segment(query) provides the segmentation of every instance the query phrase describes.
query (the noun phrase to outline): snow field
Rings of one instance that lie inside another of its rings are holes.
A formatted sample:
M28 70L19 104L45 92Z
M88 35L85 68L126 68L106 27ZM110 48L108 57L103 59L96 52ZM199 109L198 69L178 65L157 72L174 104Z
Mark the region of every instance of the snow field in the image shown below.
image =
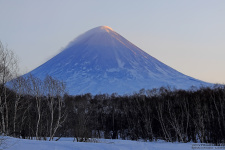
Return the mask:
M98 138L97 143L79 142L73 142L73 138L62 138L58 141L40 141L36 140L18 139L10 137L7 137L5 144L1 145L0 149L6 148L8 150L191 150L192 148L192 144L194 143L170 143L162 141L154 142L142 142L138 141L122 140L113 140L99 139Z

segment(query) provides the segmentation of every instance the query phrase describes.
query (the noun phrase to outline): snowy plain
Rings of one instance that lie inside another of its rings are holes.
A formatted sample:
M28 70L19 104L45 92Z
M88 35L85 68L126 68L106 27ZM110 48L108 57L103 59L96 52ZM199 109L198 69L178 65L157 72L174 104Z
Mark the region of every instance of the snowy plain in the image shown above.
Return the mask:
M10 137L6 137L6 139L2 145L0 146L0 150L2 149L13 150L192 150L193 148L192 146L197 144L193 143L171 143L162 141L152 142L133 141L129 140L117 140L99 139L95 140L97 141L96 143L90 142L73 142L73 138L62 138L58 141L43 141L35 140L19 139ZM201 147L196 147L197 149L201 149ZM211 147L206 147L209 148Z

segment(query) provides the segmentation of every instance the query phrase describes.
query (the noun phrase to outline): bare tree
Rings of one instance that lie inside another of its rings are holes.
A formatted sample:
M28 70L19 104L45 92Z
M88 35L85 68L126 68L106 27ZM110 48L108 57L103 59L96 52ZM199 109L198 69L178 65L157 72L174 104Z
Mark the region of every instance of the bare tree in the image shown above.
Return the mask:
M6 134L8 133L9 120L8 113L7 97L6 88L6 83L11 80L15 77L18 71L17 60L17 59L13 52L6 47L8 46L3 46L3 45L0 40L0 111L1 115L2 127L1 131Z
M38 78L37 78L30 74L28 78L29 82L27 83L29 84L28 87L28 91L31 91L28 93L31 93L35 98L36 105L38 118L36 125L36 139L40 138L39 137L39 126L41 118L41 103L43 95L43 85L42 81Z
M165 102L160 100L161 101L157 101L155 106L156 106L157 113L158 117L158 121L159 121L164 135L164 139L167 141L171 142L172 140L172 138L169 131L168 132L168 127L166 126L167 124L165 122L164 111L165 107L164 109Z
M65 120L67 115L65 110L63 114L62 110L63 102L63 97L65 93L65 88L66 88L64 83L59 81L57 81L57 91L56 95L57 94L56 96L58 101L58 115L56 125L55 125L51 139L53 139L54 136L57 130L62 124L62 122L63 124Z
M65 114L62 113L62 100L63 96L65 93L65 85L64 83L54 79L50 76L47 76L45 79L44 83L45 89L46 94L48 102L47 100L47 103L49 108L50 114L50 122L49 133L50 139L48 140L53 140L53 138L56 132L59 127L65 120ZM57 109L58 116L54 128L53 125L54 121L55 109Z
M23 77L21 76L11 81L12 87L16 94L16 97L14 105L14 110L13 125L13 132L15 137L16 131L16 125L17 121L16 123L17 116L18 106L20 102L21 98L23 94L27 94L25 92L27 91L26 87L28 87L24 84L26 84L26 79Z

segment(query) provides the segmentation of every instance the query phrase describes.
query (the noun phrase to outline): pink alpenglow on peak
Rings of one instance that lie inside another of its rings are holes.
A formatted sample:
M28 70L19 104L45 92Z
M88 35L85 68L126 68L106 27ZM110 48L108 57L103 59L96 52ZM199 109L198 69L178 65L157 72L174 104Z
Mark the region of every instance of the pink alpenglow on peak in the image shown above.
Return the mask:
M106 93L131 94L135 91L137 92L143 88L147 89L158 88L163 86L168 87L166 86L174 87L178 89L187 89L193 86L199 87L202 86L212 86L212 84L201 81L188 76L181 73L161 62L148 54L127 40L108 26L100 26L90 30L79 36L71 42L68 45L63 51L40 66L32 71L30 73L37 77L44 79L46 75L49 75L60 80L66 81L67 91L72 95L89 93L93 94Z
M111 37L112 38L116 38L118 35L118 33L117 33L111 28L107 26L100 26L95 28L94 28L80 35L73 40L68 44L67 48L72 46L73 45L77 43L79 43L87 39L89 39L89 37L93 37L89 40L88 44L97 45L95 44L102 45L109 44L108 42L111 41L112 40L107 40L107 38ZM106 40L109 41L107 42L106 43Z
M105 32L109 32L107 33L111 32L115 32L114 31L111 27L105 26L100 26L95 28L94 28L86 32L86 33L91 31L94 32L98 33Z
M96 27L101 29L104 30L108 31L106 32L112 31L114 30L110 27L108 26L98 26L100 27Z

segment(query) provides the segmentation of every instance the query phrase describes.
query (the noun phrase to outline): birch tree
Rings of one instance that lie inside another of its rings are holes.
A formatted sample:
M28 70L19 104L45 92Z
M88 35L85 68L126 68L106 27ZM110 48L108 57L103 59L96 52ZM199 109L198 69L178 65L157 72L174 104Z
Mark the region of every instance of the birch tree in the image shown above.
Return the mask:
M18 71L17 63L17 59L13 52L6 47L8 46L4 46L0 40L0 107L1 119L1 123L2 129L1 127L1 132L7 134L8 132L9 122L9 118L8 114L9 110L8 109L6 87L6 83L11 80L15 77Z
M39 126L41 118L41 105L43 94L43 85L42 81L38 78L37 78L30 74L28 78L28 89L29 93L30 93L35 97L36 107L38 119L37 118L36 129L36 139L39 139Z
M15 91L16 95L14 106L14 110L13 123L13 133L15 137L16 132L17 116L18 106L20 102L22 95L25 94L26 90L27 91L26 87L25 83L26 85L26 79L23 77L21 76L11 81L13 90Z
M50 114L50 118L49 135L50 139L48 140L53 140L53 138L56 132L59 127L65 120L65 113L62 113L62 104L63 104L62 100L63 96L65 93L65 85L64 83L52 78L51 76L47 76L45 79L44 83L46 95L47 97L47 102ZM58 116L56 122L54 119L55 117L55 109L57 109ZM54 121L55 121L55 125L54 126Z

